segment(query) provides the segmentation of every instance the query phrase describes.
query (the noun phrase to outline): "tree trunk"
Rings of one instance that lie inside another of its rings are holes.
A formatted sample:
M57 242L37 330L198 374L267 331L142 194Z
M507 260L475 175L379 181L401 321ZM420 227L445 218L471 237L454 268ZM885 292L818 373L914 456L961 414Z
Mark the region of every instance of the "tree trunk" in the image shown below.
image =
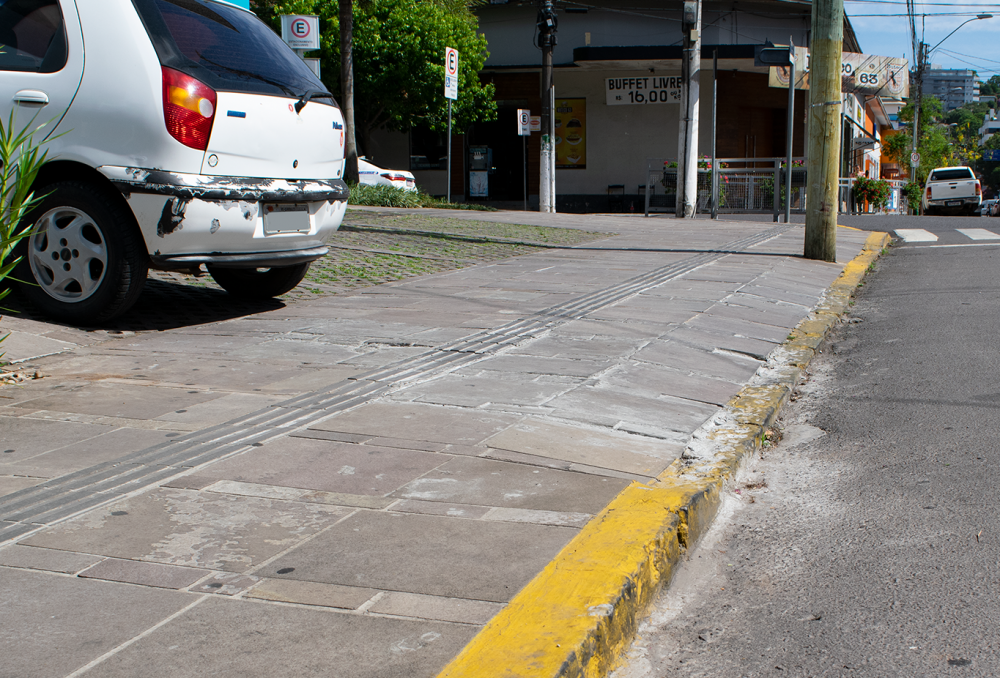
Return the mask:
M342 85L341 104L345 122L345 164L344 177L347 182L358 183L358 157L355 133L354 106L353 50L353 0L339 0L340 47L341 53L341 81Z

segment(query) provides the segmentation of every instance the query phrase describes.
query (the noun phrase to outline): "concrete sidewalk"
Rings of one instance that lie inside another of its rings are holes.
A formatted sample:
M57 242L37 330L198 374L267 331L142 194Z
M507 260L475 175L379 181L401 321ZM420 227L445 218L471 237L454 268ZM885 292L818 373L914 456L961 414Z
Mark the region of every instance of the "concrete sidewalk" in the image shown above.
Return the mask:
M0 623L4 648L4 676L434 676L613 499L634 481L650 483L681 454L696 429L722 409L815 305L864 243L867 233L839 229L837 265L802 260L802 227L767 224L522 213L446 213L442 216L581 228L619 234L586 245L365 289L353 295L296 302L258 314L159 332L91 332L7 316L0 323L11 335L0 347L17 368L44 378L0 388Z

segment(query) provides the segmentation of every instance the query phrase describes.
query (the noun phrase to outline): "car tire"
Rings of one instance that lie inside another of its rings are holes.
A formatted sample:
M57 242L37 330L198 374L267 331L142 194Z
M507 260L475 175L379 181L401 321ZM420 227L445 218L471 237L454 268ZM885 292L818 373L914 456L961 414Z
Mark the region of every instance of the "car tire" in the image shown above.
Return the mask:
M295 288L307 274L311 261L293 266L250 269L208 266L208 271L216 282L230 294L247 299L266 299L279 296Z
M69 181L49 185L35 192L45 196L25 220L31 225L29 234L18 244L17 253L22 257L16 271L20 292L43 313L58 320L81 325L99 324L122 314L136 302L142 291L148 272L148 255L133 216L128 209L100 186L83 182Z

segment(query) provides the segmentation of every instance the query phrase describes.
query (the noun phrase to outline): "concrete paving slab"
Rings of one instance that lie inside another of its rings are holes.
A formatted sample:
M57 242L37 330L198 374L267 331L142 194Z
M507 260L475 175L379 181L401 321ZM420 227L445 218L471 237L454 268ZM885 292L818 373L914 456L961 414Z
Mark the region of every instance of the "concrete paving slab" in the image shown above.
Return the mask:
M3 674L14 677L63 678L190 604L195 599L190 594L95 580L87 580L34 571L0 568L0 602L0 636L4 645Z
M624 390L633 394L656 398L665 395L720 406L724 405L742 387L741 383L720 380L701 375L692 376L673 369L630 361L601 376L599 383L605 386Z
M532 375L477 375L467 376L467 372L475 370L478 366L396 392L392 397L397 401L412 401L444 405L477 408L487 404L525 406L539 405L583 382L583 378L561 377L551 377L545 378Z
M567 337L556 335L550 335L524 344L511 351L510 355L522 355L592 360L603 360L613 356L627 355L637 349L645 341L637 339L574 337Z
M282 396L257 393L230 393L209 401L188 406L159 416L155 420L182 423L200 429L206 428L251 413L268 408L286 399Z
M612 478L617 478L628 481L647 482L650 476L628 473L610 469L523 453L500 449L489 448L482 458L513 462L532 466L564 470Z
M534 468L514 463L477 458L456 458L413 481L391 495L400 498L439 502L589 514L597 513L629 483L620 480L550 469Z
M129 454L169 440L173 437L169 432L127 428L119 428L86 439L78 443L66 445L52 451L32 456L22 461L5 464L0 464L0 473L7 472L47 478L52 478L70 473L102 463L119 459ZM27 424L32 427L51 423L34 421ZM64 423L61 425L79 427L85 425ZM90 426L91 429L108 429L103 426ZM0 455L0 462L6 457Z
M17 476L0 475L0 497L37 485L43 482L45 482L46 478L40 478Z
M122 352L136 352L148 355L167 353L182 354L186 356L213 355L222 356L232 351L249 348L265 342L269 339L259 335L242 335L236 336L231 332L216 332L204 334L185 332L171 332L163 334L146 334L137 337L119 340L115 345L115 350Z
M353 610L359 608L380 592L374 589L287 579L265 579L245 595L248 598Z
M382 497L301 489L270 485L220 480L204 488L206 491L243 496L308 502L361 508L378 509L385 508L393 503L392 499Z
M112 427L100 425L37 420L18 417L0 416L0 473L4 473L4 467L10 464L21 462L29 458L110 432Z
M514 373L538 374L573 377L589 377L601 372L611 366L613 362L607 359L576 359L511 355L500 355L477 365L483 368L484 372L509 374Z
M156 667L157 678L191 678L194 665L199 675L250 678L273 678L277 676L326 676L330 678L432 678L473 636L477 627L462 624L354 615L316 608L298 608L263 602L210 597L206 601L88 671L88 678L120 678L147 675L150 667Z
M388 592L368 609L373 613L446 621L468 624L483 625L503 608L502 604L493 602L469 600L398 592Z
M664 441L643 439L609 431L605 432L532 418L508 429L488 440L487 446L501 449L598 467L618 470L646 477L654 476L680 455L684 445Z
M75 344L45 336L41 336L16 330L8 330L0 326L0 336L5 336L0 349L4 362L11 363L19 363L43 356L47 356L66 352L78 348Z
M26 546L14 544L0 549L0 566L74 574L91 566L102 560L99 556L49 549Z
M779 345L774 342L729 334L685 325L671 331L665 338L699 348L710 350L720 349L732 352L744 354L763 361Z
M451 456L419 451L299 438L279 438L264 445L212 465L198 474L205 477L284 487L362 495L382 496L393 491L414 479L447 462Z
M475 445L519 421L521 417L410 403L372 403L333 417L311 427L310 430L320 430L369 435L469 445Z
M506 522L538 524L582 528L593 516L587 513L562 512L504 507L494 507L484 515L483 520Z
M632 360L663 365L690 374L699 374L726 381L745 383L756 371L763 362L747 357L737 357L718 353L690 346L674 341L655 340L650 342L632 356Z
M392 512L445 516L475 520L480 519L490 511L492 507L444 502L407 499L397 501L390 506Z
M157 588L180 589L187 587L209 574L208 570L113 558L108 558L79 573L78 577L135 584Z
M571 528L465 520L446 517L361 511L357 513L310 541L282 556L260 571L260 575L459 598L506 602L543 567L578 532Z
M743 286L739 289L740 293L749 296L754 296L766 300L785 301L783 302L794 303L809 308L815 305L816 301L814 296L807 294L772 285L764 284L760 281L755 281L755 283Z
M245 497L163 488L95 509L79 517L48 528L22 542L28 545L82 552L119 558L234 572L244 572L337 521L350 512L348 508L335 506Z
M221 397L223 393L214 393L198 390L100 383L93 383L69 388L59 393L50 393L16 405L18 407L34 408L54 411L139 419L153 419L161 415Z
M636 430L632 426L641 425L648 430L661 430L663 437L677 439L678 432L683 437L687 436L720 408L708 404L668 397L646 398L632 394L628 388L582 386L546 404L559 411L562 418L593 424ZM621 468L626 471L637 472L631 469Z
M307 340L292 340L285 338L278 338L269 340L247 347L242 347L226 353L227 357L238 358L254 361L262 361L266 360L281 364L321 364L326 365L348 360L357 356L357 351L339 344L329 343L314 338Z
M220 595L236 595L249 589L262 580L258 577L236 573L217 573L207 579L188 589L192 592L199 593L210 593Z
M714 315L702 315L686 323L686 327L698 330L702 330L766 341L776 344L781 344L787 338L790 328L777 327L734 317L738 313L730 313L731 308L723 305L716 305Z

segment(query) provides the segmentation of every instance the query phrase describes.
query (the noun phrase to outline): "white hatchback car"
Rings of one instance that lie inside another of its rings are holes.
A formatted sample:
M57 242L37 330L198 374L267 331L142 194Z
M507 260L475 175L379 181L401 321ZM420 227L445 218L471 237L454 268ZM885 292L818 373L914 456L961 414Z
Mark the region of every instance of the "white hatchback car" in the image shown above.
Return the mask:
M377 166L363 158L359 158L358 162L359 176L359 183L370 185L386 185L410 191L416 191L415 179L413 174L407 171L384 169Z
M91 325L121 314L138 299L149 268L186 271L204 265L219 284L232 294L259 298L280 295L300 283L312 261L327 253L325 242L341 225L349 192L343 180L343 115L325 86L290 48L251 12L218 0L0 0L0 115L5 123L12 112L18 128L44 126L35 139L45 139L50 161L42 170L34 189L46 197L31 216L32 232L19 249L24 258L19 268L22 291L45 312L60 319Z

